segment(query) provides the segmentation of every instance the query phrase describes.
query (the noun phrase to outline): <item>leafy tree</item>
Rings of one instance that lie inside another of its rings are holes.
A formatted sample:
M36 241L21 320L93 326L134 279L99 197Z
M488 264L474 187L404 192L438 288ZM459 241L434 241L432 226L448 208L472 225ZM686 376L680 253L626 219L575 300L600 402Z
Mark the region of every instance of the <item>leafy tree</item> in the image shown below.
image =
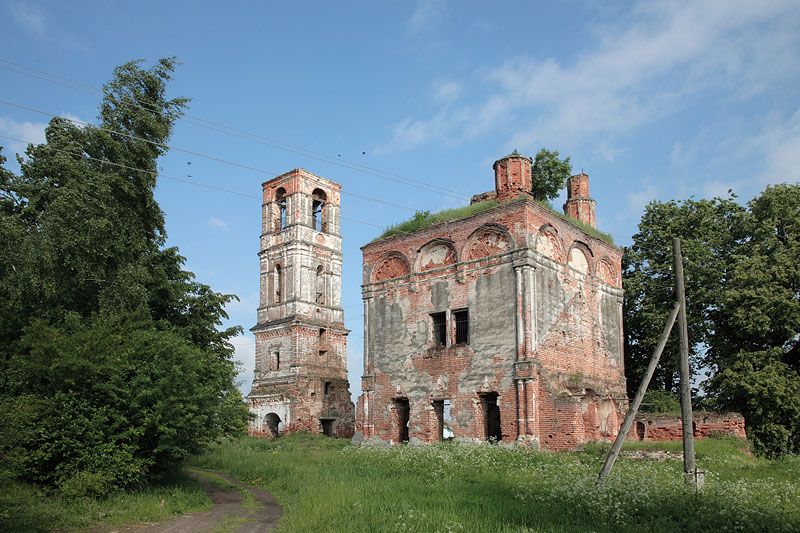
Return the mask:
M18 176L0 166L0 423L0 458L4 468L20 478L61 488L65 492L98 494L143 482L219 435L243 431L247 415L233 380L236 372L229 341L241 328L217 329L226 317L224 305L235 296L216 293L182 268L184 261L176 248L165 248L164 216L153 195L157 174L157 159L166 152L166 142L187 101L183 98L166 99L166 87L176 62L168 57L147 70L134 61L118 67L105 89L97 126L78 127L63 119L53 119L46 129L46 143L28 148Z
M566 179L570 176L572 169L570 161L570 156L560 160L558 151L551 151L543 147L535 156L532 165L532 178L533 188L532 193L535 199L540 200L548 200L557 197L561 189L564 187Z
M735 201L735 195L724 199L651 202L646 207L631 246L625 248L623 257L625 346L625 362L628 379L629 394L634 395L675 301L674 290L672 237L681 238L686 284L691 368L695 374L702 365L705 349L722 319L718 309L731 267L731 257L741 237L741 222L745 209ZM679 351L677 327L673 331L650 386L670 391L677 389Z
M800 453L800 267L800 185L784 184L770 187L748 204L749 210L743 224L746 237L734 255L734 264L720 304L720 314L726 318L720 321L708 351L707 364L715 371L709 386L719 407L743 411L750 428L751 437L758 451L769 454Z
M718 409L738 410L744 414L750 437L757 452L773 456L800 452L800 268L800 184L771 186L744 207L735 202L735 198L676 202L653 202L647 206L632 246L626 249L624 257L626 368L631 393L635 391L673 301L673 292L671 236L681 237L684 255L692 369L696 373L701 370L708 375L703 402ZM677 386L677 334L674 330L655 376L655 386L670 391Z

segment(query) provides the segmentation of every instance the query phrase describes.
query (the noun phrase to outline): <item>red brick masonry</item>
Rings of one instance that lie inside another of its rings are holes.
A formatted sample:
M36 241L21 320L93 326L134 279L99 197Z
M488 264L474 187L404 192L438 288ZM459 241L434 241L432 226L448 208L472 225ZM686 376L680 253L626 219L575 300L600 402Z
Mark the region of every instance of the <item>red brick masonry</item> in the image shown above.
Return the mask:
M670 441L681 440L683 435L682 426L680 415L658 414L639 413L631 430L628 434L627 439L637 441ZM742 415L738 413L713 413L699 412L694 414L694 438L705 438L717 435L725 435L746 438L745 421Z

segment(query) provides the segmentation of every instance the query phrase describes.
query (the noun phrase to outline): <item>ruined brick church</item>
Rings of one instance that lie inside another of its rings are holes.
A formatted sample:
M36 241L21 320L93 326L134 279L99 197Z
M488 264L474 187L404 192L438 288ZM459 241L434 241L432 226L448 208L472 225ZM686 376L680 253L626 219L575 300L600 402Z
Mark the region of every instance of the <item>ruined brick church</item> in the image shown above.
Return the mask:
M363 246L364 364L361 394L354 415L346 369L346 330L341 302L342 238L340 232L340 185L298 169L264 183L260 259L261 287L256 336L256 361L253 388L249 396L251 434L271 436L298 430L335 436L354 436L358 442L435 442L441 440L521 442L549 449L570 449L584 442L615 437L627 401L622 359L622 323L621 250L583 228L595 225L595 202L590 198L588 175L571 176L563 216L532 199L531 160L515 153L494 163L495 190L474 196L473 203L482 203L473 215L378 240Z
M379 239L363 247L364 369L356 417L356 440L431 443L450 437L463 441L523 442L549 449L570 449L584 442L615 437L627 402L622 354L622 323L621 250L582 228L595 226L595 201L589 197L589 177L583 173L569 178L563 216L532 199L531 160L515 153L494 163L495 190L472 198L487 208L460 220L439 223L412 232Z
M321 433L330 436L348 437L353 435L354 413L347 376L346 329L341 301L342 238L340 231L340 185L302 170L297 169L263 183L262 226L260 248L260 303L254 328L256 360L252 390L248 396L249 409L253 416L249 430L251 434L274 437L280 434L301 431Z

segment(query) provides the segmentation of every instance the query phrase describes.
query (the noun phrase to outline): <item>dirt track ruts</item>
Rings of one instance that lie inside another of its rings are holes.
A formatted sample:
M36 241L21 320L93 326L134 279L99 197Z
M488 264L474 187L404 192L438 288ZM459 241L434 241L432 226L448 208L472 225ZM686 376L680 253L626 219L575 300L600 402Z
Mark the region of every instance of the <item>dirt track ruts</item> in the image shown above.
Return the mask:
M277 522L283 511L273 496L264 490L247 485L222 472L188 469L187 474L200 483L212 503L212 508L208 511L183 515L165 522L124 526L113 528L103 528L91 530L98 533L129 532L165 533L219 531L231 531L239 533L250 533L272 531L277 527ZM242 490L250 493L257 504L245 506L245 497L240 490L230 487L224 487L214 483L208 479L209 475L219 477Z

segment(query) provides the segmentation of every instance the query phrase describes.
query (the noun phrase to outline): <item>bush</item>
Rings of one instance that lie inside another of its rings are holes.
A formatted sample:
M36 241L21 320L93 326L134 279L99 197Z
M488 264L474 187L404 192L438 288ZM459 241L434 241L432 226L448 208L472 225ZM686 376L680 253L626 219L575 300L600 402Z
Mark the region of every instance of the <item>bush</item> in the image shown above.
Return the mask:
M640 410L644 412L655 413L672 413L670 414L680 413L681 407L679 398L673 392L662 389L654 389L652 390L647 390L642 401Z
M160 330L147 323L102 317L85 323L73 317L60 328L37 322L29 328L21 342L24 348L11 359L13 381L25 387L28 393L6 399L2 404L2 423L7 430L0 437L0 457L6 458L6 467L13 476L42 485L54 486L70 496L103 496L114 490L139 486L171 465L200 450L204 444L221 435L244 431L246 413L237 390L231 387L234 363L210 350L201 350L170 330Z

